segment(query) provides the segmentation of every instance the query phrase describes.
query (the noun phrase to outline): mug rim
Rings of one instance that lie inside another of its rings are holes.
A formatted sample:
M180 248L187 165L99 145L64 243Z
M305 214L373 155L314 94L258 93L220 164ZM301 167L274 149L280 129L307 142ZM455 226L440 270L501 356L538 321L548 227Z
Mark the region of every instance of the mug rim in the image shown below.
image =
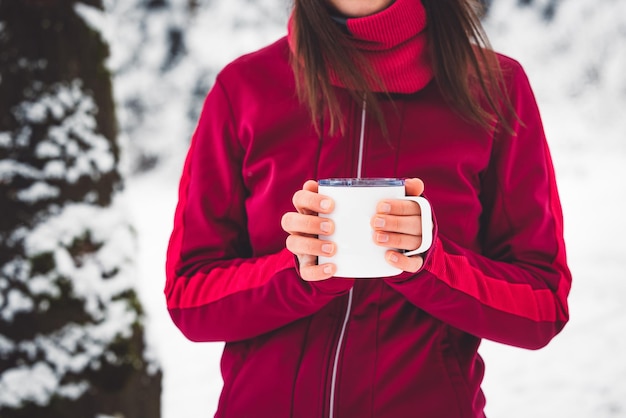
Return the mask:
M404 186L404 180L397 178L352 178L347 177L343 178L326 178L318 180L318 186L335 187L379 187Z

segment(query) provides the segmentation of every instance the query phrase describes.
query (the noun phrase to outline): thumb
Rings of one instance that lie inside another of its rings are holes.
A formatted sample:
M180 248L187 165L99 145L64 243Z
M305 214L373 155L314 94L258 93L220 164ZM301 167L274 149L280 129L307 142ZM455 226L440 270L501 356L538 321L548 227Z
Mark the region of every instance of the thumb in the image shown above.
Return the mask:
M311 191L317 193L318 191L318 184L316 181L312 180L308 180L304 183L303 188L303 190Z
M424 184L422 180L417 178L410 178L405 180L405 188L407 196L419 196L423 194L424 190Z

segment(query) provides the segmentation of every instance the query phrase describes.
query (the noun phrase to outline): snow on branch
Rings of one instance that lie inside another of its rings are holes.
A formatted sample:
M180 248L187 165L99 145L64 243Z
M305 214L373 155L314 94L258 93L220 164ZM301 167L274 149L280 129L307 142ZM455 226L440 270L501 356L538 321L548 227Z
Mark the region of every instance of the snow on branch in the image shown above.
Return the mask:
M88 382L78 377L86 370L99 370L103 362L114 363L120 361L110 347L118 338L128 338L132 333L132 328L139 320L140 313L130 307L128 299L120 297L131 289L135 272L132 257L135 252L135 238L121 207L103 208L86 204L71 204L32 230L24 239L24 255L0 267L0 322L7 322L26 312L45 315L63 294L72 301L82 301L83 316L48 333L39 332L27 339L12 341L4 337L0 337L0 354L5 358L16 358L15 366L0 374L0 406L19 407L26 401L44 406L53 397L78 398L89 386ZM47 257L51 262L48 269L37 266L37 261ZM81 252L80 245L89 246Z

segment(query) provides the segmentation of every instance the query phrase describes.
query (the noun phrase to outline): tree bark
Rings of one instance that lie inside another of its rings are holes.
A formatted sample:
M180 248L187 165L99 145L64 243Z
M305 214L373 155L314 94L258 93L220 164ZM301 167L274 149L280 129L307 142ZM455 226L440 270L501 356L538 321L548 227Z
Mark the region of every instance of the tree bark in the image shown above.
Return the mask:
M0 402L0 414L3 418L26 417L95 417L101 415L131 418L156 418L160 416L161 374L159 367L146 358L141 305L131 285L120 286L131 274L129 254L121 254L111 266L103 251L110 251L109 236L98 231L98 221L119 208L114 207L115 198L123 185L119 167L119 151L111 76L105 65L109 50L101 35L76 13L76 0L0 0ZM38 370L49 371L46 390L36 391L15 384L19 376L30 376ZM75 235L49 237L50 244L28 238L48 225L61 226ZM112 225L128 242L133 240L132 228L120 214ZM114 305L124 307L126 322L115 324L110 316ZM70 211L95 214L83 221L72 221ZM84 0L83 4L102 8L101 0ZM119 327L103 339L104 325ZM95 294L90 288L106 289L106 294ZM83 280L91 281L88 290Z

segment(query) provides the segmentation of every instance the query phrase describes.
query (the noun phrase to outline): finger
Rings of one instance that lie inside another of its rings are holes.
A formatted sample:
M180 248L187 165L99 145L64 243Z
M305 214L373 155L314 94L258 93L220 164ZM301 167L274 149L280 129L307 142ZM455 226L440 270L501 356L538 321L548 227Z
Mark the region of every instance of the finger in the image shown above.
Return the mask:
M332 242L312 237L297 235L289 235L286 240L286 246L289 251L299 256L302 255L309 255L318 256L322 255L327 256L331 256L335 254L336 248L335 244Z
M410 200L402 200L386 199L378 202L376 209L377 214L384 214L402 216L421 215L420 205L415 202Z
M318 281L325 280L333 276L336 271L336 266L331 263L317 265L317 257L311 256L299 256L298 258L300 266L300 275L304 281Z
M404 250L413 250L418 248L421 244L422 240L421 236L404 234L390 233L383 231L378 231L374 233L374 240L377 245L392 248Z
M425 188L424 184L422 180L418 178L409 178L405 180L405 191L407 196L421 196L423 193Z
M316 181L312 180L308 180L304 183L303 188L303 190L312 191L310 192L318 193L318 184Z
M334 224L332 220L326 218L322 218L315 215L308 215L295 212L287 212L281 219L281 227L290 234L326 235L331 235L334 231Z
M388 263L395 267L407 272L414 273L418 271L423 265L424 260L422 256L416 255L409 257L405 256L399 252L393 251L387 251L385 257Z
M317 265L305 267L300 267L300 275L303 280L312 282L315 281L320 281L328 279L334 276L336 269L334 264L329 263L322 265Z
M416 215L410 216L406 216L386 215L378 214L370 219L370 226L376 231L380 231L395 232L416 235L421 235L421 216Z
M404 216L421 213L419 205L411 201L401 200L385 200L378 203L377 208L377 213L387 214L394 214ZM405 192L407 196L419 196L423 194L424 190L424 184L422 180L417 178L409 178L405 180Z
M296 192L293 197L292 202L297 211L304 214L325 213L329 213L333 210L334 203L331 198L317 194L318 187L316 182L309 180L304 184L303 189Z

